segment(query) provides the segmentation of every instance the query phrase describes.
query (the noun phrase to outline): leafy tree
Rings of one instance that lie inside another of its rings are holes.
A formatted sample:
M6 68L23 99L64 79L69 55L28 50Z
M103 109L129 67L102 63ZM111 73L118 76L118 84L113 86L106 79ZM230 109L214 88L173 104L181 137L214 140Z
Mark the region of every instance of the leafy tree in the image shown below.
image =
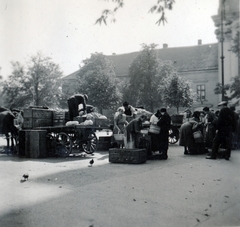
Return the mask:
M233 78L233 82L230 87L230 92L232 93L231 95L231 99L236 98L240 98L240 75L237 75L237 76Z
M126 92L125 97L132 105L136 106L143 105L147 109L153 111L154 106L159 102L158 96L156 96L156 92L157 84L157 77L158 59L156 55L156 51L155 50L156 44L152 44L148 46L149 45L142 44L142 50L139 54L133 61L129 69L129 75L130 79L128 89Z
M194 95L193 91L191 90L189 82L182 78L175 71L175 73L168 76L163 79L163 83L159 85L158 90L163 96L163 102L164 100L166 106L173 106L177 108L177 113L179 113L179 107L191 107L193 103Z
M237 32L234 38L233 39L232 45L231 47L231 51L235 53L239 58L240 56L240 46L239 48L240 44L240 31L237 31ZM240 29L239 26L238 29Z
M8 78L3 84L3 94L7 102L10 107L21 107L29 105L46 106L54 108L59 106L59 102L61 98L60 79L63 75L58 65L52 62L51 58L42 56L42 54L38 53L34 56L32 56L27 64L26 70L19 62L12 62L12 66L13 70L11 74Z
M89 103L97 107L101 113L103 109L115 109L119 104L119 100L121 99L121 95L117 87L117 81L113 66L109 60L101 53L92 54L90 58L83 61L84 65L81 69L78 76L79 88L78 92L80 93L87 94L89 98Z
M168 21L167 20L165 15L165 11L168 10L172 10L173 6L173 5L175 2L175 0L157 0L156 4L155 4L150 8L149 12L154 13L161 14L160 18L159 19L156 23L156 24L160 25L162 21L163 24ZM102 24L102 22L106 25L107 25L107 21L110 15L111 17L110 21L112 22L116 22L115 15L119 9L123 7L124 5L124 0L112 0L112 2L116 3L116 7L115 5L114 9L104 9L100 17L96 20L95 24L100 23L98 24Z
M221 83L217 83L215 89L214 88L214 93L217 95L223 94L224 95L223 99L225 100L223 101L228 101L230 99L227 95L227 91L229 91L230 87L230 85L229 84L225 84L223 87Z
M129 75L130 79L129 84L124 95L124 99L129 101L132 105L137 106L141 105L153 112L155 107L159 106L161 102L161 98L162 98L157 89L163 78L175 72L173 67L170 61L161 61L157 56L156 48L157 44L149 44L151 45L142 44L142 50L139 54L134 60L130 66L129 71Z

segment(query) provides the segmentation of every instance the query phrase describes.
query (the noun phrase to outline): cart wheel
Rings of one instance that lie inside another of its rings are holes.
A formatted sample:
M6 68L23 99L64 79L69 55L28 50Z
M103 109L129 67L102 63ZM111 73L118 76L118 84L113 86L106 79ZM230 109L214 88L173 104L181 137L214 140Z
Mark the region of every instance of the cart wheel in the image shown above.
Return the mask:
M58 156L62 157L66 157L71 153L72 149L72 141L69 135L63 132L61 132L57 134L55 138L55 150Z
M89 132L88 139L88 140L82 144L82 147L85 153L90 154L94 153L97 149L98 145L98 140L96 135L94 134L96 133L91 132L90 134Z
M176 127L172 126L171 127L169 130L169 142L170 144L174 144L178 142L179 138L179 131Z

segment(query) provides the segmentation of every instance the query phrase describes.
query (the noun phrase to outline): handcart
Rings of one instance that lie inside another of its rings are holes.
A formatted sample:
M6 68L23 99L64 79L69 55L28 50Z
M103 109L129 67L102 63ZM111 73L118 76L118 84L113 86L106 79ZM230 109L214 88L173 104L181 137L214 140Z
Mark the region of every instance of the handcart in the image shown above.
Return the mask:
M99 130L99 127L97 127L89 125L74 125L70 126L56 126L38 127L38 129L47 131L47 138L48 150L50 150L50 153L55 154L58 156L64 156L64 157L68 156L73 153L73 150L77 151L76 150L80 153L84 152L87 154L92 154L97 150L98 144L98 140L96 134L95 135L96 130Z

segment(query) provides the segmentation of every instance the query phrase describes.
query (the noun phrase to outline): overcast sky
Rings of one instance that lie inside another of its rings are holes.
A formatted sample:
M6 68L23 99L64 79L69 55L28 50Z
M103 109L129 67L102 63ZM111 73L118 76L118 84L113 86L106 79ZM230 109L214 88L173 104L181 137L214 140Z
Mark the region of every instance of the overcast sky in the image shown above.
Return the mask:
M157 0L125 0L125 5L116 15L116 23L109 22L107 26L103 25L95 25L96 19L100 16L103 9L113 6L111 0L107 1L101 0L0 0L0 46L1 50L0 59L0 65L1 69L0 73L4 78L12 72L10 61L18 61L23 64L39 51L45 56L51 57L53 61L59 65L65 76L79 69L79 64L85 59L89 57L91 53L100 52L107 55L114 53L119 54L140 51L142 43L150 44L155 42L161 49L164 42L170 47L191 46L197 45L198 39L201 39L203 44L213 43L217 42L214 32L215 28L211 16L217 15L219 0L176 0L172 11L167 11L167 24L159 26L155 24L160 15L147 13Z

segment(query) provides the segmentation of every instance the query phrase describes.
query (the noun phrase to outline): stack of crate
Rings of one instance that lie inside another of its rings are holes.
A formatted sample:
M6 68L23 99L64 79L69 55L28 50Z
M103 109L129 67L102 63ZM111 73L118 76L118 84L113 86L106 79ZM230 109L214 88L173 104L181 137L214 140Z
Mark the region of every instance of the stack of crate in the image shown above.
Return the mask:
M28 108L23 110L23 119L24 117L23 129L32 129L38 127L52 126L53 124L53 110L36 108Z

